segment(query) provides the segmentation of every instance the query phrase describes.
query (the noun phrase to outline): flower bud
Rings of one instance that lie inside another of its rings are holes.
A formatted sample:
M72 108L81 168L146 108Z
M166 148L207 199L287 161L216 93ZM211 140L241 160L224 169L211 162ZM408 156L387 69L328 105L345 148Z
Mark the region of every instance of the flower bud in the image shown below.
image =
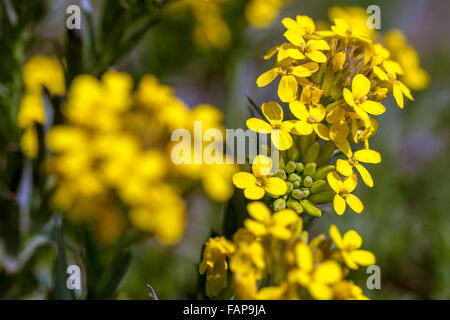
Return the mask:
M300 176L295 173L291 173L288 178L288 181L293 182L299 181L301 178Z
M281 210L286 208L286 200L282 198L278 198L280 199L275 200L274 205L274 210L276 211Z
M288 158L289 159L293 161L298 161L300 157L300 150L297 144L297 143L294 142L292 146L288 150L287 152Z
M311 195L311 196L307 198L313 203L318 204L324 204L332 202L334 197L336 193L333 191L322 191Z
M292 183L288 181L287 183L286 181L287 188L287 190L286 194L288 194L292 192L293 188L293 183Z
M289 198L287 202L287 207L294 210L296 213L301 214L303 211L304 210L299 201L295 200L291 198Z
M296 167L296 163L295 162L291 160L292 161L287 162L285 166L285 169L288 174L290 174L294 172Z
M301 188L302 192L303 192L303 196L304 198L308 198L310 194L310 192L309 188Z
M327 165L331 159L332 156L335 149L336 149L334 141L327 141L320 149L320 151L319 156L317 162L317 166L320 167Z
M296 165L295 171L300 174L301 173L303 172L304 168L304 166L302 162L297 162Z
M313 180L317 180L326 179L326 177L328 173L336 170L336 169L335 165L329 165L322 167L315 171L317 172L312 176Z
M316 141L310 145L306 151L305 155L303 160L304 160L305 163L311 163L316 162L319 154L320 146L318 142Z
M276 176L282 179L282 180L286 180L287 179L287 175L285 171L286 170L280 169L278 169L276 173Z
M331 66L333 71L335 72L341 70L342 70L344 64L346 59L346 55L345 52L338 52L331 60Z
M312 186L313 182L313 180L311 176L306 176L303 180L303 186L308 188Z
M311 193L317 193L323 191L328 191L329 187L327 181L325 180L316 180L318 181L314 181L310 189Z
M309 176L311 176L315 174L317 165L315 164L317 163L307 163L304 168L304 175Z
M296 199L299 200L301 200L304 196L303 192L299 189L294 189L292 192L291 196Z
M300 201L300 204L303 208L305 212L312 216L316 217L320 217L321 215L321 210L313 204L313 203L306 199Z
M300 188L301 184L301 179L299 180L294 182L293 185L293 189L297 189Z

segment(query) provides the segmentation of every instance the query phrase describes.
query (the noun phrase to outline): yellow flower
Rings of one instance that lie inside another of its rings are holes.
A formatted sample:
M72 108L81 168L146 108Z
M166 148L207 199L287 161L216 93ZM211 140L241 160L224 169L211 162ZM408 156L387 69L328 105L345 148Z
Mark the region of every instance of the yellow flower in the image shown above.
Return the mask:
M57 57L49 57L41 55L36 55L28 60L22 70L22 76L27 92L41 93L43 86L47 88L51 95L62 95L65 91L65 86L64 71Z
M335 24L331 28L332 31L319 31L318 34L324 37L337 36L342 38L351 40L355 39L367 44L371 42L367 33L367 27L365 30L361 28L355 28L351 26L345 21L341 19L337 18L333 20Z
M256 241L249 244L245 243L240 244L231 258L230 263L230 268L235 275L242 275L240 276L253 275L257 279L261 279L266 265L264 258L264 249L261 243Z
M354 195L350 193L355 190L357 183L357 179L356 174L352 174L351 176L347 177L342 181L339 175L335 172L330 172L327 176L327 180L330 186L336 193L333 201L333 205L335 210L338 215L342 215L346 208L346 203L357 213L361 213L364 208L362 202Z
M253 174L246 172L239 172L233 175L233 182L236 187L244 190L244 194L247 199L254 200L260 199L265 196L265 192L275 196L281 196L285 194L287 190L287 186L284 180L277 177L268 177L272 165L272 161L270 158L260 155L256 156L252 165L252 170Z
M369 298L363 294L363 290L358 286L353 283L353 281L349 280L343 280L333 285L332 288L334 294L334 298L340 300L369 300Z
M306 42L303 37L303 33L297 30L293 29L288 29L284 34L287 40L298 48L299 52L307 57L312 61L319 63L323 63L327 61L327 57L322 51L326 51L330 50L328 43L324 40L311 39Z
M385 71L383 71L380 67L376 66L373 67L373 71L381 81L388 81L392 86L393 94L396 101L399 107L402 108L404 107L404 100L403 96L405 96L410 100L414 100L409 89L404 85L401 81L397 80L397 74L403 74L403 71L400 65L394 61L388 60L383 62L383 67Z
M318 299L325 300L332 299L333 293L331 286L332 285L338 282L342 279L343 275L341 268L337 262L332 260L328 260L316 265L314 263L314 256L313 251L307 244L300 242L295 247L295 252L296 262L298 269L291 270L289 277L308 289L309 292L314 299Z
M283 5L283 0L250 0L246 6L245 11L245 15L249 23L254 26L260 28L265 28L269 26L275 18Z
M278 239L287 240L292 237L292 230L288 227L299 221L301 221L298 216L293 210L287 209L280 210L272 215L268 207L262 202L255 201L257 202L252 202L247 205L247 210L249 214L253 219L246 219L244 222L245 227L255 235L261 237L266 235L270 235Z
M310 37L312 36L316 29L314 21L309 17L305 15L297 15L295 20L291 18L285 18L281 21L285 28L289 30L294 30L298 32L303 35Z
M293 128L293 123L290 121L283 121L283 110L281 106L276 102L272 101L272 102L263 103L262 107L262 111L265 117L269 123L257 118L251 118L246 121L247 127L254 131L260 133L271 134L271 139L274 146L283 151L288 149L292 146L293 140L289 132ZM274 135L274 129L277 130Z
M230 257L234 252L235 249L233 243L223 237L218 237L214 238L210 238L206 244L203 254L203 258L199 266L199 270L200 274L204 274L206 271L206 294L210 297L216 296L221 291L227 287L227 275L228 265L226 261L226 256Z
M325 117L326 113L325 109L322 105L310 106L308 111L304 104L299 101L294 101L289 104L290 109L294 116L300 120L295 123L295 131L301 135L310 135L314 130L320 138L325 140L329 140L329 129L325 124L320 123Z
M338 159L336 163L336 168L338 172L345 176L350 176L354 173L353 168L356 168L360 174L365 184L370 187L373 187L373 180L370 174L360 163L360 162L376 164L381 162L381 158L380 154L376 151L367 149L363 149L357 151L351 156L346 160Z
M352 84L352 92L347 88L343 88L343 96L347 104L354 108L356 113L363 118L368 118L368 114L379 115L383 114L385 111L385 107L381 103L369 100L368 101L367 94L369 93L371 85L369 80L365 76L361 74L357 74L353 79Z
M292 62L296 60L291 59L285 59L277 64L276 66L258 77L257 82L258 87L263 87L269 84L281 73L281 79L278 88L278 94L282 102L290 102L296 99L298 88L298 79L308 77L310 76L320 68L316 62L310 62L299 65L294 65Z
M362 239L360 235L354 230L350 230L345 233L343 237L341 235L336 225L332 224L330 227L329 232L331 237L335 244L340 250L340 252L347 266L351 269L357 269L359 265L363 266L367 266L375 264L375 256L370 251L358 249L362 246Z

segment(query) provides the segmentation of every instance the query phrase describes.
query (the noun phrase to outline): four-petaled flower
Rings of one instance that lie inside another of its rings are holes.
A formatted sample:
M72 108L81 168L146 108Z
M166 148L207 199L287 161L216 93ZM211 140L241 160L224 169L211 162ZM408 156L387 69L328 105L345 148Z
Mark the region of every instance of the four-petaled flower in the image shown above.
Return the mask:
M252 170L253 174L246 172L239 172L234 175L232 179L234 184L237 188L244 189L244 195L247 199L256 200L263 198L266 192L275 196L281 196L285 194L287 190L287 185L284 180L277 177L269 177L272 165L272 160L264 155L259 155L255 157L252 166Z
M336 225L330 225L329 233L336 246L337 246L346 265L351 269L357 269L359 265L363 266L367 266L375 264L376 259L373 253L367 250L363 250L359 249L362 245L362 239L360 235L354 230L350 230L345 233L343 237L341 235Z
M328 183L333 190L336 194L333 200L333 205L335 210L338 215L342 215L345 211L346 207L346 202L356 213L360 213L363 211L364 207L361 201L355 195L351 194L355 189L357 185L357 178L356 174L352 174L351 176L347 177L342 181L339 175L335 172L330 172L327 176Z
M289 104L290 109L294 116L300 120L295 123L295 129L298 134L303 135L310 135L314 130L320 138L325 140L329 140L329 128L325 125L320 122L325 118L326 112L324 107L320 104L315 106L311 105L308 111L305 105L299 101L294 101Z
M376 164L381 162L381 158L380 154L376 151L368 149L363 149L357 151L346 160L342 159L338 159L336 163L336 170L340 173L345 176L350 176L354 173L353 168L356 168L360 174L365 184L370 187L373 187L373 180L370 174L359 162Z

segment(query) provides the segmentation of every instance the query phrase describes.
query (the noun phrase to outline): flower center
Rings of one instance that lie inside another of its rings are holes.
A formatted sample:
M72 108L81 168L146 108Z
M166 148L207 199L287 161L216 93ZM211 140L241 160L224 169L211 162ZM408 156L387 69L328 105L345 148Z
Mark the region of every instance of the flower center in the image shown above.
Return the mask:
M315 124L316 122L315 118L314 117L310 115L307 119L307 123L311 124Z

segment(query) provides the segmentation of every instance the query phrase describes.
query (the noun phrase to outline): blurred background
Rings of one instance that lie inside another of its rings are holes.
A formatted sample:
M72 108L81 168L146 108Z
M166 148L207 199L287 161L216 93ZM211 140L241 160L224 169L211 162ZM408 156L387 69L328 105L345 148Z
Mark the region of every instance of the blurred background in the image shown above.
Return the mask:
M275 84L257 89L256 78L272 64L262 58L267 49L282 42L284 29L280 22L283 17L293 17L297 14L307 15L316 20L328 21L328 10L334 6L368 6L376 3L381 9L381 34L393 28L403 30L410 44L418 51L422 67L432 76L428 89L412 92L415 102L408 101L404 110L397 108L393 98L384 101L388 111L379 118L380 129L371 142L371 147L382 154L383 162L370 168L376 185L370 190L364 187L357 190L366 208L361 216L348 212L343 216L328 213L312 227L312 234L327 233L330 223L336 223L340 230L356 229L363 236L365 249L371 250L376 255L382 278L380 291L365 289L365 269L351 275L371 299L450 299L450 215L448 211L450 191L450 90L450 42L448 38L450 2L445 0L437 1L325 1L280 0L279 13L264 28L246 0L221 0L212 10L197 4L202 0L146 1L116 1L128 14L115 16L105 8L105 1L81 1L77 3L90 13L82 16L82 32L68 34L65 24L67 6L78 1L23 1L18 5L8 0L2 0L0 22L2 29L0 45L0 101L3 111L10 107L17 108L21 96L20 73L24 62L34 54L65 54L72 77L82 72L98 75L110 68L129 72L137 82L146 73L154 74L164 83L173 87L176 95L191 106L203 103L210 103L224 111L226 128L245 128L245 120L251 115L246 95L259 104L276 98ZM162 246L151 238L140 242L132 251L133 256L114 297L121 299L149 299L147 284L151 284L159 299L203 298L203 280L197 272L203 245L211 234L221 232L223 221L223 204L212 203L201 190L190 194L187 200L189 221L185 235L180 243L171 247ZM40 299L65 296L57 295L54 277L62 272L54 267L57 245L45 243L45 221L33 221L37 234L27 238L28 242L20 241L20 230L10 192L14 189L26 193L17 182L17 168L22 166L20 159L10 155L19 135L17 128L11 127L4 112L0 117L0 197L0 298ZM97 49L85 52L83 67L73 65L69 56L81 46L86 46L93 40ZM16 20L17 31L5 33L7 21ZM10 252L16 252L19 258L12 260ZM68 263L75 262L72 256L68 254Z

